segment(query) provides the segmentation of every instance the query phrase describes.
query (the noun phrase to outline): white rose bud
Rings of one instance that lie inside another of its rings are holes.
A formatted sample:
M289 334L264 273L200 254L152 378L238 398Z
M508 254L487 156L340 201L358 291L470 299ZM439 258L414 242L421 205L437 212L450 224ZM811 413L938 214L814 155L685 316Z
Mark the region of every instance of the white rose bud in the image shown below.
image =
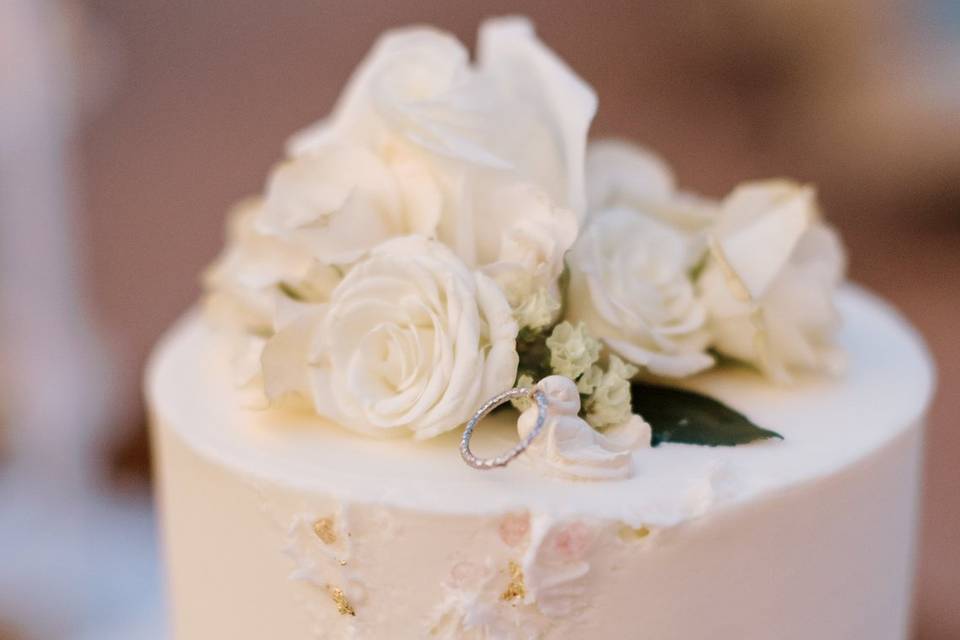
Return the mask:
M713 232L710 257L698 283L709 312L715 348L723 354L755 365L775 380L788 381L794 369L838 371L843 365L843 357L831 341L840 321L834 305L835 290L843 278L845 261L842 247L835 233L820 221L812 188L781 180L746 183L733 191L724 201L722 213Z
M705 351L709 342L705 310L697 295L690 273L702 254L701 245L696 239L654 218L632 210L611 209L595 213L568 257L570 283L566 314L571 321L583 321L612 350L624 358L658 375L677 377L688 376L710 367L714 361Z

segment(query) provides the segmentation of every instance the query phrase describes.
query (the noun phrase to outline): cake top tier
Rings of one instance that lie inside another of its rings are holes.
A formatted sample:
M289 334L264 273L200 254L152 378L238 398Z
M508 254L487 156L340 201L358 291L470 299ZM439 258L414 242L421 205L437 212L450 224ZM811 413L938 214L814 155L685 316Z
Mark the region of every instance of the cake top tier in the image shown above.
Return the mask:
M899 440L922 416L932 389L932 369L923 344L898 316L878 300L857 289L845 289L838 301L845 323L838 340L850 355L848 374L837 379L807 375L788 387L768 384L758 373L746 369L715 371L688 381L691 386L720 398L781 433L785 439L741 447L719 448L664 444L656 448L634 450L635 476L618 482L572 482L539 474L522 456L515 465L481 474L461 464L453 433L424 442L403 438L389 440L362 438L319 417L277 409L265 410L242 409L238 390L229 382L229 362L215 333L194 314L188 315L169 335L150 365L148 387L158 419L199 453L252 478L279 485L317 491L350 501L391 505L440 513L480 513L527 509L555 514L619 519L634 525L668 525L696 516L717 505L736 503L829 474ZM497 448L516 440L511 418L484 427L477 449Z
M845 357L833 339L840 320L833 299L843 279L844 255L836 234L821 219L813 188L786 180L743 183L719 201L680 191L668 166L652 153L622 142L586 143L597 101L592 89L536 37L530 24L521 19L490 20L480 28L476 61L453 36L429 28L413 28L385 33L353 75L331 116L292 138L285 159L271 174L263 194L238 206L229 229L228 247L206 275L205 307L221 333L232 336L236 356L225 375L261 398L264 406L296 406L367 436L411 435L425 441L459 429L486 400L517 386L538 399L538 408L524 414L516 423L530 456L541 460L541 471L574 479L624 479L634 472L629 452L668 436L674 441L743 444L777 435L726 411L737 426L706 438L704 420L694 419L694 399L672 392L670 409L645 402L641 383L674 385L735 360L787 385L800 372L840 374ZM697 416L725 428L731 423L706 414L725 409L709 402L696 401ZM466 462L485 468L472 458L465 440L462 454Z

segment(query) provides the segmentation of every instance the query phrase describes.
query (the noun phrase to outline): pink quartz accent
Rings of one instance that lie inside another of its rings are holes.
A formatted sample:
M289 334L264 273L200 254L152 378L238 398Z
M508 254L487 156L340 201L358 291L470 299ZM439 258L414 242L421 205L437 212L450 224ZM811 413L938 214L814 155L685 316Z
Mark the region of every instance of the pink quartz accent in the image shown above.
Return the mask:
M549 541L550 549L556 558L567 562L577 561L584 557L592 544L594 536L592 529L582 522L574 522L558 528L554 533Z
M507 546L514 547L521 543L526 537L529 531L530 525L529 513L513 513L505 516L501 521L499 527L500 538Z

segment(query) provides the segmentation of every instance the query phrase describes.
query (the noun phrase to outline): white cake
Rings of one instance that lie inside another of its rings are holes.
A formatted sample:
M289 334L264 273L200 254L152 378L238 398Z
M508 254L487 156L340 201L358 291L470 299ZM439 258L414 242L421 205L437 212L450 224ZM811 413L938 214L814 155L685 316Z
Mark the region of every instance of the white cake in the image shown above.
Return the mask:
M923 346L892 310L844 281L845 256L838 236L823 219L812 187L781 179L743 183L719 201L681 191L667 164L648 151L623 142L586 143L597 100L590 87L538 40L527 21L501 18L481 27L476 63L456 38L425 27L383 35L352 78L332 116L295 136L261 194L236 208L226 248L206 275L203 305L183 319L158 347L147 375L176 640L447 639L902 640L908 629L919 453L933 373ZM516 404L480 421L492 401L508 397Z
M522 463L482 474L462 464L453 434L426 442L363 439L343 429L279 411L243 410L230 381L227 357L218 354L212 332L195 314L188 314L163 341L149 369L148 394L152 408L175 637L179 640L286 638L655 638L659 640L732 639L903 639L909 618L922 418L931 394L932 372L924 346L898 316L871 296L852 288L840 298L845 327L839 341L849 352L849 370L842 379L806 379L788 388L775 387L749 371L725 371L700 377L695 384L783 434L785 440L726 449L668 444L635 453L638 473L627 482L573 482L541 476ZM483 429L491 440L510 442L508 425Z

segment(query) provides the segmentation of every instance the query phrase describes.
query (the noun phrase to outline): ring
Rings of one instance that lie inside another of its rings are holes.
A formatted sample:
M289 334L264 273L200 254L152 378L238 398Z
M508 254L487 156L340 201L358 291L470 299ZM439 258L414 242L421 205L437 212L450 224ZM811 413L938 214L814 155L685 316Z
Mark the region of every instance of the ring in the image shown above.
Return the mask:
M476 469L485 470L505 466L529 447L532 442L539 434L545 425L547 414L547 397L539 388L513 388L503 392L484 403L468 422L463 434L460 445L460 454L465 463ZM533 428L525 438L510 450L498 456L490 458L479 458L470 449L470 441L478 422L484 418L497 407L507 401L522 397L528 397L534 399L538 408L537 420Z

